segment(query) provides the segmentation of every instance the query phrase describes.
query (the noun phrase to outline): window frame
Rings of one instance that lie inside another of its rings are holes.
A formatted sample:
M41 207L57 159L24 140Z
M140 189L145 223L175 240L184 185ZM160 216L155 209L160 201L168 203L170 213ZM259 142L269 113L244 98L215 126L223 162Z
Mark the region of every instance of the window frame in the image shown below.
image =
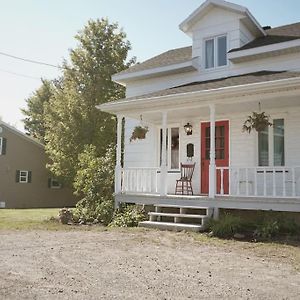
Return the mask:
M0 137L0 155L2 155L3 147L3 137Z
M217 35L209 37L204 38L203 41L203 60L204 70L206 71L210 71L218 69L220 69L228 67L229 63L228 58L228 35L224 33L224 34ZM222 38L220 37L226 37L226 64L221 66L218 66L218 38ZM206 67L206 42L212 40L213 40L214 52L214 66L209 68Z
M18 183L29 183L28 178L29 180L29 171L25 170L19 170L19 179ZM26 174L27 175L22 175L22 172L25 172ZM23 181L22 178L24 178L24 176L26 181Z
M257 166L260 167L285 167L286 165L286 153L287 149L286 144L286 123L287 125L286 118L283 116L274 117L269 121L273 124L275 119L276 120L283 120L284 128L284 145L283 143L284 151L284 165L275 165L274 162L274 126L268 126L268 165L266 166L260 166L259 163L259 146L258 141L259 133L256 134L257 138L256 139L257 144L256 146Z
M50 187L49 185L50 189L60 189L62 188L62 184L56 179L54 178L50 178ZM57 182L59 184L57 185L53 185L53 182Z
M168 171L180 171L181 150L181 129L180 124L172 124L167 127L167 133L168 137L167 144L167 167ZM174 128L178 128L179 137L179 141L178 160L178 168L171 169L171 130ZM160 134L162 129L160 126L158 129L158 166L161 167L161 163L160 165L161 159L161 151L160 153L161 146L160 142L161 142L160 138Z

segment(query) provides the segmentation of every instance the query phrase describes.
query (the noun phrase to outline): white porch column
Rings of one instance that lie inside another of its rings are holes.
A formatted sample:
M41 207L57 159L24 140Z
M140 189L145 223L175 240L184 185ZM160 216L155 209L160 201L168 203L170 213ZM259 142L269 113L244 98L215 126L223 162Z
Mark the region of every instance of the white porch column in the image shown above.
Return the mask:
M211 104L210 107L210 155L209 174L209 198L215 198L216 190L216 173L215 154L215 104Z
M117 194L121 193L121 173L122 169L121 162L121 156L122 130L122 124L123 116L118 115L117 118L117 138L116 153L116 157L115 176L115 194Z
M161 183L160 190L160 195L162 196L166 196L167 194L167 182L168 184L167 177L168 176L167 169L167 141L166 143L167 135L167 112L165 111L163 112L162 113L162 151L161 158L160 177L160 185Z

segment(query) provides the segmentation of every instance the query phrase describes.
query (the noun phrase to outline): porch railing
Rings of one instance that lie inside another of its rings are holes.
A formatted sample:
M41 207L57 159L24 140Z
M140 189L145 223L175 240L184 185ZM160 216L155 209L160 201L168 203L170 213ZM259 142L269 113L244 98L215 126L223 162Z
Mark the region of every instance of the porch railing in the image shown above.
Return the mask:
M121 189L122 193L130 192L137 193L158 193L158 180L157 176L159 168L124 168L122 171L122 179Z
M216 173L217 195L224 195L228 194L232 196L236 196L255 197L259 196L264 197L275 197L282 198L289 197L293 198L300 197L300 167L295 167L216 167Z

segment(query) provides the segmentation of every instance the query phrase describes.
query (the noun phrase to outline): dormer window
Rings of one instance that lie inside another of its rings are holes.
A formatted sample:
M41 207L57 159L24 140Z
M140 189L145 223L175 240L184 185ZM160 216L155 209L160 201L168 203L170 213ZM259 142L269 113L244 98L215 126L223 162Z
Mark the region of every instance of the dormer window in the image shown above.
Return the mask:
M210 69L212 68L226 66L227 64L227 39L226 35L221 35L223 36L219 36L212 38L206 39L205 42L205 69Z

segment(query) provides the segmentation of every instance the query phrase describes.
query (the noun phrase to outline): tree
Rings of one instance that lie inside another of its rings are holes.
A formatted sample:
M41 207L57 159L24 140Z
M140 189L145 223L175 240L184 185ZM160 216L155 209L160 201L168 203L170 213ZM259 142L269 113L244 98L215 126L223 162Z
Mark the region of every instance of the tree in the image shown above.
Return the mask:
M42 80L42 84L29 98L25 100L27 104L27 109L21 109L22 113L27 117L23 120L27 134L33 137L38 139L40 142L44 143L45 131L45 106L50 100L53 94L53 90L54 86L52 81L47 80Z
M50 157L51 162L48 167L56 176L63 177L67 182L72 183L78 170L78 157L84 150L85 145L94 145L97 157L101 157L105 155L107 147L115 144L115 119L110 115L96 109L96 105L124 97L124 88L112 81L111 76L129 67L135 61L131 58L127 63L128 52L131 48L124 32L118 28L118 24L114 23L110 24L107 19L91 20L75 37L78 42L78 46L70 52L70 63L64 62L63 82L60 89L56 89L47 106L46 113L46 150Z

